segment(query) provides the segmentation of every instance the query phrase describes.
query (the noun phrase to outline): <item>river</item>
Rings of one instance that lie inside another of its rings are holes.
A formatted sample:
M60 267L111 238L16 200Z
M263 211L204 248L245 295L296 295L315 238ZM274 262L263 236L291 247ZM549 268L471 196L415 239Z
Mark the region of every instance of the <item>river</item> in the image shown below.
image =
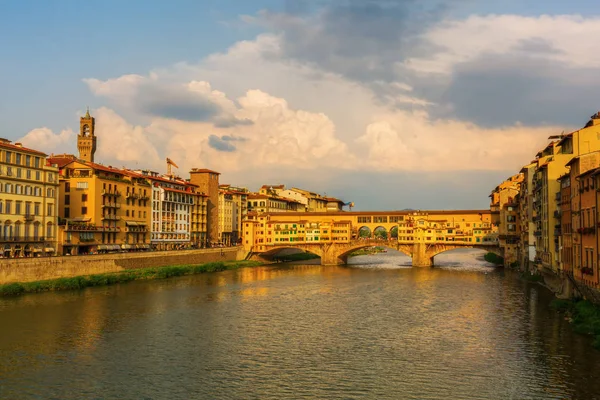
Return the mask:
M526 283L482 261L480 252L464 250L439 255L434 269L414 269L406 267L409 259L396 252L351 258L349 266L335 267L283 264L158 281L138 282L72 292L46 293L0 299L0 399L12 399L420 399L600 399L600 353L592 348L591 339L574 333L565 318L548 308L552 297L544 288Z

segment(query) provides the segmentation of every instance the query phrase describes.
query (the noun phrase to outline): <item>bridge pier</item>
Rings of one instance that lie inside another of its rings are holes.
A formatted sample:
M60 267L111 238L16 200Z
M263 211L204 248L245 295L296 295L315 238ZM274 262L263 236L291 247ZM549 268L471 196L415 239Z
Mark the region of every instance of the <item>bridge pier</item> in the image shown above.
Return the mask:
M427 254L427 245L424 243L416 243L413 245L412 260L412 267L429 267L433 266L433 258Z
M346 260L338 256L335 252L331 251L328 251L321 255L321 265L327 266L336 265L342 265L346 263Z

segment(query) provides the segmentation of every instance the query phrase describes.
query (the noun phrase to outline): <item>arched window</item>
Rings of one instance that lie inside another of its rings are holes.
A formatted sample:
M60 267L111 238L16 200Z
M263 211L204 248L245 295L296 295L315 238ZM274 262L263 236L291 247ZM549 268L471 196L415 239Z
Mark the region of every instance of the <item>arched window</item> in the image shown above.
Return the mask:
M54 226L52 222L48 222L47 224L46 231L46 240L48 240L48 238L53 238L54 236Z
M83 136L90 136L90 126L86 124L82 126L82 132Z

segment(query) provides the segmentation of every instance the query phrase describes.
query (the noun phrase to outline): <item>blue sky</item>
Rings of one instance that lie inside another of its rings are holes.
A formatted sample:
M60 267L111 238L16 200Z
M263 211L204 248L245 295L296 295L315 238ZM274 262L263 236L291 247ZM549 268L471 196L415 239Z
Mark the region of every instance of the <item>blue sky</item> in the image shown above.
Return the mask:
M364 208L417 208L415 203L443 209L447 204L430 192L442 173L456 176L455 186L467 187L468 197L452 196L452 207L486 206L489 189L529 160L548 135L582 126L596 109L599 61L588 48L600 32L599 9L593 0L556 1L410 0L294 0L65 1L1 0L0 6L0 138L21 139L48 152L74 151L72 131L78 124L78 115L88 104L98 119L99 132L104 138L100 151L106 162L121 165L144 162L159 170L166 155L178 158L183 167L204 166L223 171L225 182L252 187L266 182L311 185L319 190L334 187L341 196L362 198ZM374 185L374 176L386 176L370 190L389 190L391 200L369 200L352 181L360 176L363 184ZM123 137L132 149L114 148L107 141ZM391 189L389 185L414 188L409 197L406 190ZM514 148L519 142L520 152L499 155ZM326 168L330 174L313 174Z

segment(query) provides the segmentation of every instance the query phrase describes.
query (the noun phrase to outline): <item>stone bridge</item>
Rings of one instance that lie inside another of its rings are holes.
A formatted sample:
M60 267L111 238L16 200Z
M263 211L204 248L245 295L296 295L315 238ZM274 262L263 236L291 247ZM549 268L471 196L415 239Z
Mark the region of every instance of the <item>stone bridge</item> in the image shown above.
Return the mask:
M342 243L331 242L327 243L296 243L278 244L265 246L265 250L255 254L254 256L263 257L267 258L284 249L288 249L292 248L306 251L318 255L321 259L321 265L337 265L346 264L349 254L359 249L375 246L385 247L397 250L411 257L413 266L418 267L430 267L434 265L434 257L439 254L448 251L461 248L475 248L482 249L503 256L503 252L496 242L482 243L475 243L463 241L456 241L440 243L412 242L405 242L393 240L378 240L372 239L360 240L360 239Z

